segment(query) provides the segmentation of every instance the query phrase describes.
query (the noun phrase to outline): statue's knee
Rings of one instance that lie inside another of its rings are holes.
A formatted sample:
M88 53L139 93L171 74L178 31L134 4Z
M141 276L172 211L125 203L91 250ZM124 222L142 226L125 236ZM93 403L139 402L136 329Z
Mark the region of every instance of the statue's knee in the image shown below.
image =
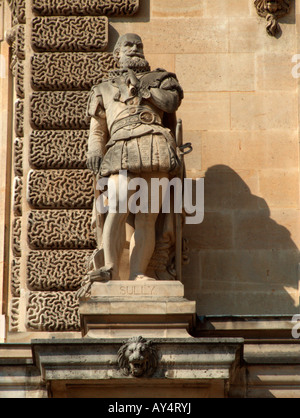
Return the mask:
M141 215L136 217L135 226L137 229L138 227L145 228L154 228L157 217L158 216L153 214L147 213L149 214L139 214Z

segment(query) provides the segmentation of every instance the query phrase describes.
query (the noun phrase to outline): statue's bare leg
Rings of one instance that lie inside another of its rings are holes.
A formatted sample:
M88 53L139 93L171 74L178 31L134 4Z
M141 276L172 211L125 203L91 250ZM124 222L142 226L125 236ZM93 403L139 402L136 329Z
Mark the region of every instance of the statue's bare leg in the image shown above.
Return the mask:
M106 219L103 234L103 243L105 266L103 270L111 271L111 280L119 280L119 266L121 257L125 244L126 237L125 230L125 225L126 219L128 215L120 213L109 213Z
M155 247L155 224L158 214L147 214L137 213L135 219L135 231L131 239L130 246L130 280L149 280L150 278L146 276L147 268L153 254Z
M102 269L103 272L109 272L111 280L119 280L119 266L126 240L126 231L125 226L128 215L128 210L126 198L122 206L122 210L127 212L121 213L119 204L120 192L119 187L127 190L128 183L132 177L128 172L127 175L112 175L109 180L114 182L116 194L116 213L110 212L107 214L103 231L103 241L104 259L105 265ZM130 197L130 192L128 194Z
M156 280L146 276L147 269L155 249L156 239L156 235L155 226L158 215L161 208L163 197L162 191L156 196L151 196L151 179L153 178L160 179L168 176L164 173L155 173L143 173L142 177L147 181L148 187L148 213L137 213L135 216L135 230L130 242L130 280ZM157 198L158 207L157 205L158 212L154 213L151 213L151 199Z

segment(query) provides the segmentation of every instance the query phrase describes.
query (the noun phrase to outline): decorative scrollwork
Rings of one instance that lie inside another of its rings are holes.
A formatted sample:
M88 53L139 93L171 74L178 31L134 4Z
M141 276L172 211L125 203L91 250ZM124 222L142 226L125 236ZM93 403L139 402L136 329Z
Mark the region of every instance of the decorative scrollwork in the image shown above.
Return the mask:
M278 19L284 16L289 13L290 9L290 0L254 0L254 4L257 10L258 15L266 19L267 21L266 29L268 34L271 36L276 36L280 31L280 26L278 22Z

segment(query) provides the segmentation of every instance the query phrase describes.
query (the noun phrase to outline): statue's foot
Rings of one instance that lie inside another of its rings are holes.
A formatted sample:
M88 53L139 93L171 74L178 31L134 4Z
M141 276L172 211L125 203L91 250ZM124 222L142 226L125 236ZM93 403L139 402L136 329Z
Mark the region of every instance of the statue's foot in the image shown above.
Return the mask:
M156 281L156 279L140 274L141 275L137 275L133 276L132 280L137 281Z
M112 268L102 267L101 268L93 271L89 273L91 283L92 282L103 282L111 280L112 276Z

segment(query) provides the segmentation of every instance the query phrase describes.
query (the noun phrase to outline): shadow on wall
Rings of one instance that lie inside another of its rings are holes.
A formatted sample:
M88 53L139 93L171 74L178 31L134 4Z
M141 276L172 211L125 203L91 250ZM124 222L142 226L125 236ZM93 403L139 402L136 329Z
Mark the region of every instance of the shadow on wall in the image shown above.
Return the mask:
M252 194L248 186L237 173L228 166L216 165L207 170L205 176L205 215L203 223L199 225L186 225L184 235L188 238L191 258L191 264L184 268L184 281L187 298L194 300L196 295L198 313L202 315L225 315L290 314L298 312L299 307L298 296L298 276L299 250L291 238L290 232L284 227L275 222L270 216L270 210L265 200Z

